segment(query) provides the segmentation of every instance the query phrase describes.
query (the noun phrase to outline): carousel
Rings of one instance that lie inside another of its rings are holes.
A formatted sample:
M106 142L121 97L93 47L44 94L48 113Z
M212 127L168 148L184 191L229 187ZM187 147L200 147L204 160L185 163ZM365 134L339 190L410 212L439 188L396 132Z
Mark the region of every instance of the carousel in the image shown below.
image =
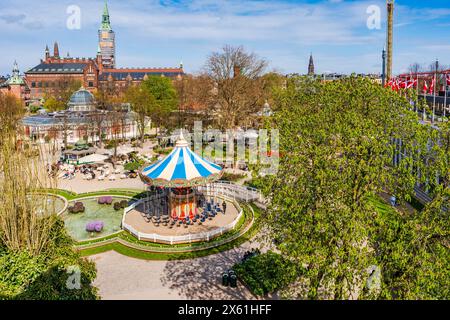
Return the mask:
M214 189L215 181L219 180L223 173L222 167L203 158L191 150L189 144L184 138L181 133L179 138L170 154L153 164L142 169L138 174L147 187L147 195L135 209L124 215L124 229L131 229L133 234L139 233L139 238L156 238L154 234L176 236L203 232L226 226L236 220L241 210ZM181 226L185 228L175 228Z
M197 192L196 187L206 185L221 178L223 172L222 167L206 160L194 153L189 147L189 145L181 133L180 137L171 153L165 158L143 169L140 174L142 180L147 186L166 189L168 205L168 213L172 219L178 220L183 219L192 219L199 213L198 208L203 203L203 197Z

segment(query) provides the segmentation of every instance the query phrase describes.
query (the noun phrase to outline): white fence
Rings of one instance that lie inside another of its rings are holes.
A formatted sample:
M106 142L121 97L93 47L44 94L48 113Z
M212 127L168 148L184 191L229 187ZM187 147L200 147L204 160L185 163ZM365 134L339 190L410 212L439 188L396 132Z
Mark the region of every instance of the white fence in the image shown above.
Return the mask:
M130 232L140 240L150 241L162 243L168 243L173 244L200 241L208 241L215 237L219 236L235 228L243 214L243 210L242 209L235 199L228 196L219 189L214 188L214 192L206 190L202 191L209 196L218 196L234 204L239 213L236 219L228 225L206 232L191 234L180 236L166 236L154 233L150 234L138 231L130 225L125 222L125 215L142 203L149 200L147 198L141 199L124 209L124 213L122 221L122 228Z
M232 182L226 181L218 181L213 183L203 186L198 187L198 190L202 192L213 193L217 193L231 198L236 200L248 202L257 201L264 204L264 199L260 191L254 188L246 186L236 184Z

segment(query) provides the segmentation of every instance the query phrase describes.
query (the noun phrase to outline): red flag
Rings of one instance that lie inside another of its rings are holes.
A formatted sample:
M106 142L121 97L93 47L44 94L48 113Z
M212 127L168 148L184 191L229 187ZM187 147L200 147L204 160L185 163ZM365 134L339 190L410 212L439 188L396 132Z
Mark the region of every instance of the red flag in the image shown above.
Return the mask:
M385 85L385 87L391 87L392 90L392 88L393 82L391 78Z
M395 79L394 90L397 91L400 89L400 81L399 79Z
M416 79L412 79L407 82L407 86L405 87L409 88L407 89L414 88L417 86L417 81Z
M401 80L399 80L399 88L402 89L406 89L407 87L407 81Z
M424 80L423 92L426 93L428 93L429 90L428 85L426 80Z
M430 94L434 93L435 81L435 79L433 79L431 84L429 92Z

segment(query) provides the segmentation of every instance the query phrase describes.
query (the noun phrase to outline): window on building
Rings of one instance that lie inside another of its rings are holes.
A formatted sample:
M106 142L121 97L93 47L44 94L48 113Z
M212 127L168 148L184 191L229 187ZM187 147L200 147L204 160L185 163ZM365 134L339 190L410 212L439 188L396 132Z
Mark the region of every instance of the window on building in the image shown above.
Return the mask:
M36 82L32 82L31 85L32 88L35 88L36 86Z
M89 87L94 87L94 84L91 80L88 84Z

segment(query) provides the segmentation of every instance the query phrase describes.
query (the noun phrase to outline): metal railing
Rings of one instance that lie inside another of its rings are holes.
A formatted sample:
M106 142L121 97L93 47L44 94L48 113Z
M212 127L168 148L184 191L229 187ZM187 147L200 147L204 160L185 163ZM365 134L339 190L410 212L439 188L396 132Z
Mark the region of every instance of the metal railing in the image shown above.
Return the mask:
M203 186L198 187L198 191L216 191L236 200L248 202L257 201L264 204L264 198L261 192L257 189L227 181L222 180Z

